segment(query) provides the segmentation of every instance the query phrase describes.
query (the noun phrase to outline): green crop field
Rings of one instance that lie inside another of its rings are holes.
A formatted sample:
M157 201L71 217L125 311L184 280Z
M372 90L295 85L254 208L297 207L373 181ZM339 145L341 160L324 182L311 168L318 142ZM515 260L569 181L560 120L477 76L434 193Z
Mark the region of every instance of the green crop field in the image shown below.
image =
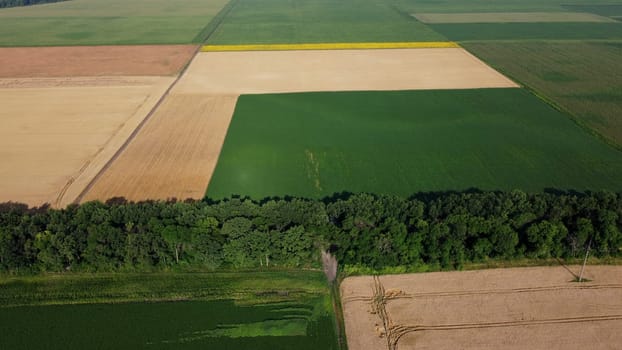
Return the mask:
M227 2L227 0L180 0L173 2L162 0L73 0L56 3L25 7L0 9L0 46L50 46L73 45L134 44L179 44L196 42L204 39L199 35Z
M581 122L594 129L622 147L622 64L622 43L582 42L535 42L489 43L466 43L466 48L500 71L544 95L556 104L569 111Z
M207 192L209 198L221 198L236 194L257 198L292 195L317 198L343 191L408 195L420 191L461 190L471 188L494 190L520 189L538 192L546 188L571 189L622 189L622 153L581 129L566 115L556 110L523 89L485 89L471 90L318 93L242 96L239 101L216 169Z
M583 12L588 12L598 14L604 16L616 17L617 16L622 16L622 3L615 4L608 1L609 4L586 4L568 5L564 5L564 9L565 8L572 11Z
M430 24L429 26L453 41L511 40L568 40L597 39L601 40L608 39L622 39L622 23L565 23L471 23L449 24Z
M0 349L206 349L337 349L336 326L329 289L322 273L313 271L208 273L104 274L73 274L0 279L0 325L3 334L0 338Z
M592 12L592 9L597 9L603 12L622 4L621 0L614 0L602 1L603 4L610 4L608 5L590 4L590 0L497 0L493 1L487 0L471 0L467 1L461 0L396 0L400 8L410 13L422 12L455 13L484 12L519 12L566 11L570 10L586 12Z
M317 1L295 0L235 0L234 6L223 22L209 39L209 44L250 44L295 43L352 42L388 42L411 41L446 41L444 37L416 20L406 13L402 13L387 0L376 1L360 0L325 0Z

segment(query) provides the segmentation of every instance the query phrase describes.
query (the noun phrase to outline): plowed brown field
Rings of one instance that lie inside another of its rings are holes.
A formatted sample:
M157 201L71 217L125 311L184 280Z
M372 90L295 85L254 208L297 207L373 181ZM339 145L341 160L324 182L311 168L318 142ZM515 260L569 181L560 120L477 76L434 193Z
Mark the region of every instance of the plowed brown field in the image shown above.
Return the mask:
M0 78L25 77L53 77L129 75L138 76L154 75L160 76L177 74L190 60L198 47L191 45L146 45L144 46L106 46L72 47L36 47L14 48L0 48Z
M572 282L574 276L562 266L554 267L502 269L473 271L380 276L376 278L367 276L347 278L341 285L348 342L350 350L369 349L500 349L611 349L622 343L622 273L622 266L587 266L585 277L592 281L581 283ZM580 267L571 265L570 269L578 273ZM375 307L376 313L370 313Z
M93 184L81 199L82 201L97 200L106 200L113 197L124 197L129 200L164 199L174 198L181 199L202 199L215 166L237 101L237 95L226 96L192 95L178 95L172 94L167 97L164 102L127 146Z
M154 106L173 81L174 77L103 77L91 78L0 79L0 119L2 123L0 130L0 201L19 201L34 205L46 203L61 206L71 203L118 149Z

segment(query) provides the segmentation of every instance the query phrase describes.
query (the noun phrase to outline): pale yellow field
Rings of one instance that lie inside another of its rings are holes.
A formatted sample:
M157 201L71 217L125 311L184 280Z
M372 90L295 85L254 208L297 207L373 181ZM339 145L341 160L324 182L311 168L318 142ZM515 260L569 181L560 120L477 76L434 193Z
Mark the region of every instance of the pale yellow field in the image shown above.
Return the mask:
M418 48L456 48L461 46L454 42L369 42L367 43L317 43L295 44L255 44L233 45L206 45L201 48L201 51L206 52L231 51L273 51L296 50L332 50L355 49L395 49Z
M186 73L175 87L174 92L178 93L209 94L243 94L321 91L392 90L427 89L454 89L516 87L516 84L461 48L438 48L430 49L345 50L221 52L200 52L193 60Z
M412 15L419 21L432 24L437 23L537 23L560 22L616 22L614 19L589 13L573 12L489 12L485 13L417 13Z
M104 201L113 197L121 197L135 201L151 199L202 199L219 156L238 96L178 95L174 94L168 96L154 114L145 124L122 152L99 177L81 199L81 201L98 200Z
M620 266L587 266L585 277L593 281L579 284L572 281L573 275L562 266L552 267L502 269L473 271L380 276L376 279L370 276L352 277L343 281L341 292L349 350L405 349L611 349L622 343L622 271ZM372 298L383 303L380 309L372 307ZM571 265L571 270L578 274L580 267ZM382 312L370 313L372 309Z
M149 112L175 78L168 77L99 77L95 78L82 78L0 79L0 119L2 123L0 130L0 158L2 162L0 169L0 201L18 201L33 205L51 204L55 206L65 206L73 201Z

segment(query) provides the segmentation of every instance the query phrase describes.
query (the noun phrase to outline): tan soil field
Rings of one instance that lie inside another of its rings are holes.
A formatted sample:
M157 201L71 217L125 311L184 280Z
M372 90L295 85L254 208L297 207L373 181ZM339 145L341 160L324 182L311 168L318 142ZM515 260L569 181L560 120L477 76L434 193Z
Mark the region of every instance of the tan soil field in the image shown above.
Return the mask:
M198 46L188 45L147 45L143 46L101 46L67 47L36 47L14 48L0 48L0 78L39 77L107 76L122 76L126 75L139 76L157 76L176 75L188 63L196 51Z
M63 207L72 202L119 148L155 105L173 81L174 77L103 77L105 78L15 79L0 79L0 118L2 125L0 132L0 201L18 201L33 205L50 204Z
M421 22L431 24L438 23L537 23L560 22L616 22L614 19L589 13L572 12L492 12L490 13L421 13L413 14L414 17Z
M592 281L581 283L572 282L573 276L565 267L549 267L500 269L458 272L447 272L380 276L376 279L370 276L352 277L343 280L341 291L349 350L401 349L614 349L622 342L622 266L587 266L584 276ZM373 295L384 303L379 312L369 313L373 309L371 301ZM569 266L570 270L578 275L580 266ZM384 292L374 293L375 288ZM383 322L380 314L386 314Z
M204 197L206 189L216 164L237 100L237 95L220 95L216 96L202 95L180 95L170 94L163 102L127 146L93 184L81 199L82 201L99 200L103 201L115 197L124 197L129 200L135 201L151 199L200 199Z
M454 89L508 87L516 87L516 84L475 57L462 48L419 48L415 49L352 50L280 51L224 52L204 52L197 55L173 91L177 93L230 94L280 93L315 91L399 90L424 89Z

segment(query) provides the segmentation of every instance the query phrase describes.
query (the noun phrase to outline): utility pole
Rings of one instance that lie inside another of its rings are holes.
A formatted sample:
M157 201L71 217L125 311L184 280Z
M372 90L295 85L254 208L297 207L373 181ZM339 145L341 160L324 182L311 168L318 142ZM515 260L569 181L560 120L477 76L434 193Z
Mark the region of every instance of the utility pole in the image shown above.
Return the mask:
M584 260L580 273L578 282L582 282L584 270L586 264L590 249L591 243L591 237L586 251L586 252Z

